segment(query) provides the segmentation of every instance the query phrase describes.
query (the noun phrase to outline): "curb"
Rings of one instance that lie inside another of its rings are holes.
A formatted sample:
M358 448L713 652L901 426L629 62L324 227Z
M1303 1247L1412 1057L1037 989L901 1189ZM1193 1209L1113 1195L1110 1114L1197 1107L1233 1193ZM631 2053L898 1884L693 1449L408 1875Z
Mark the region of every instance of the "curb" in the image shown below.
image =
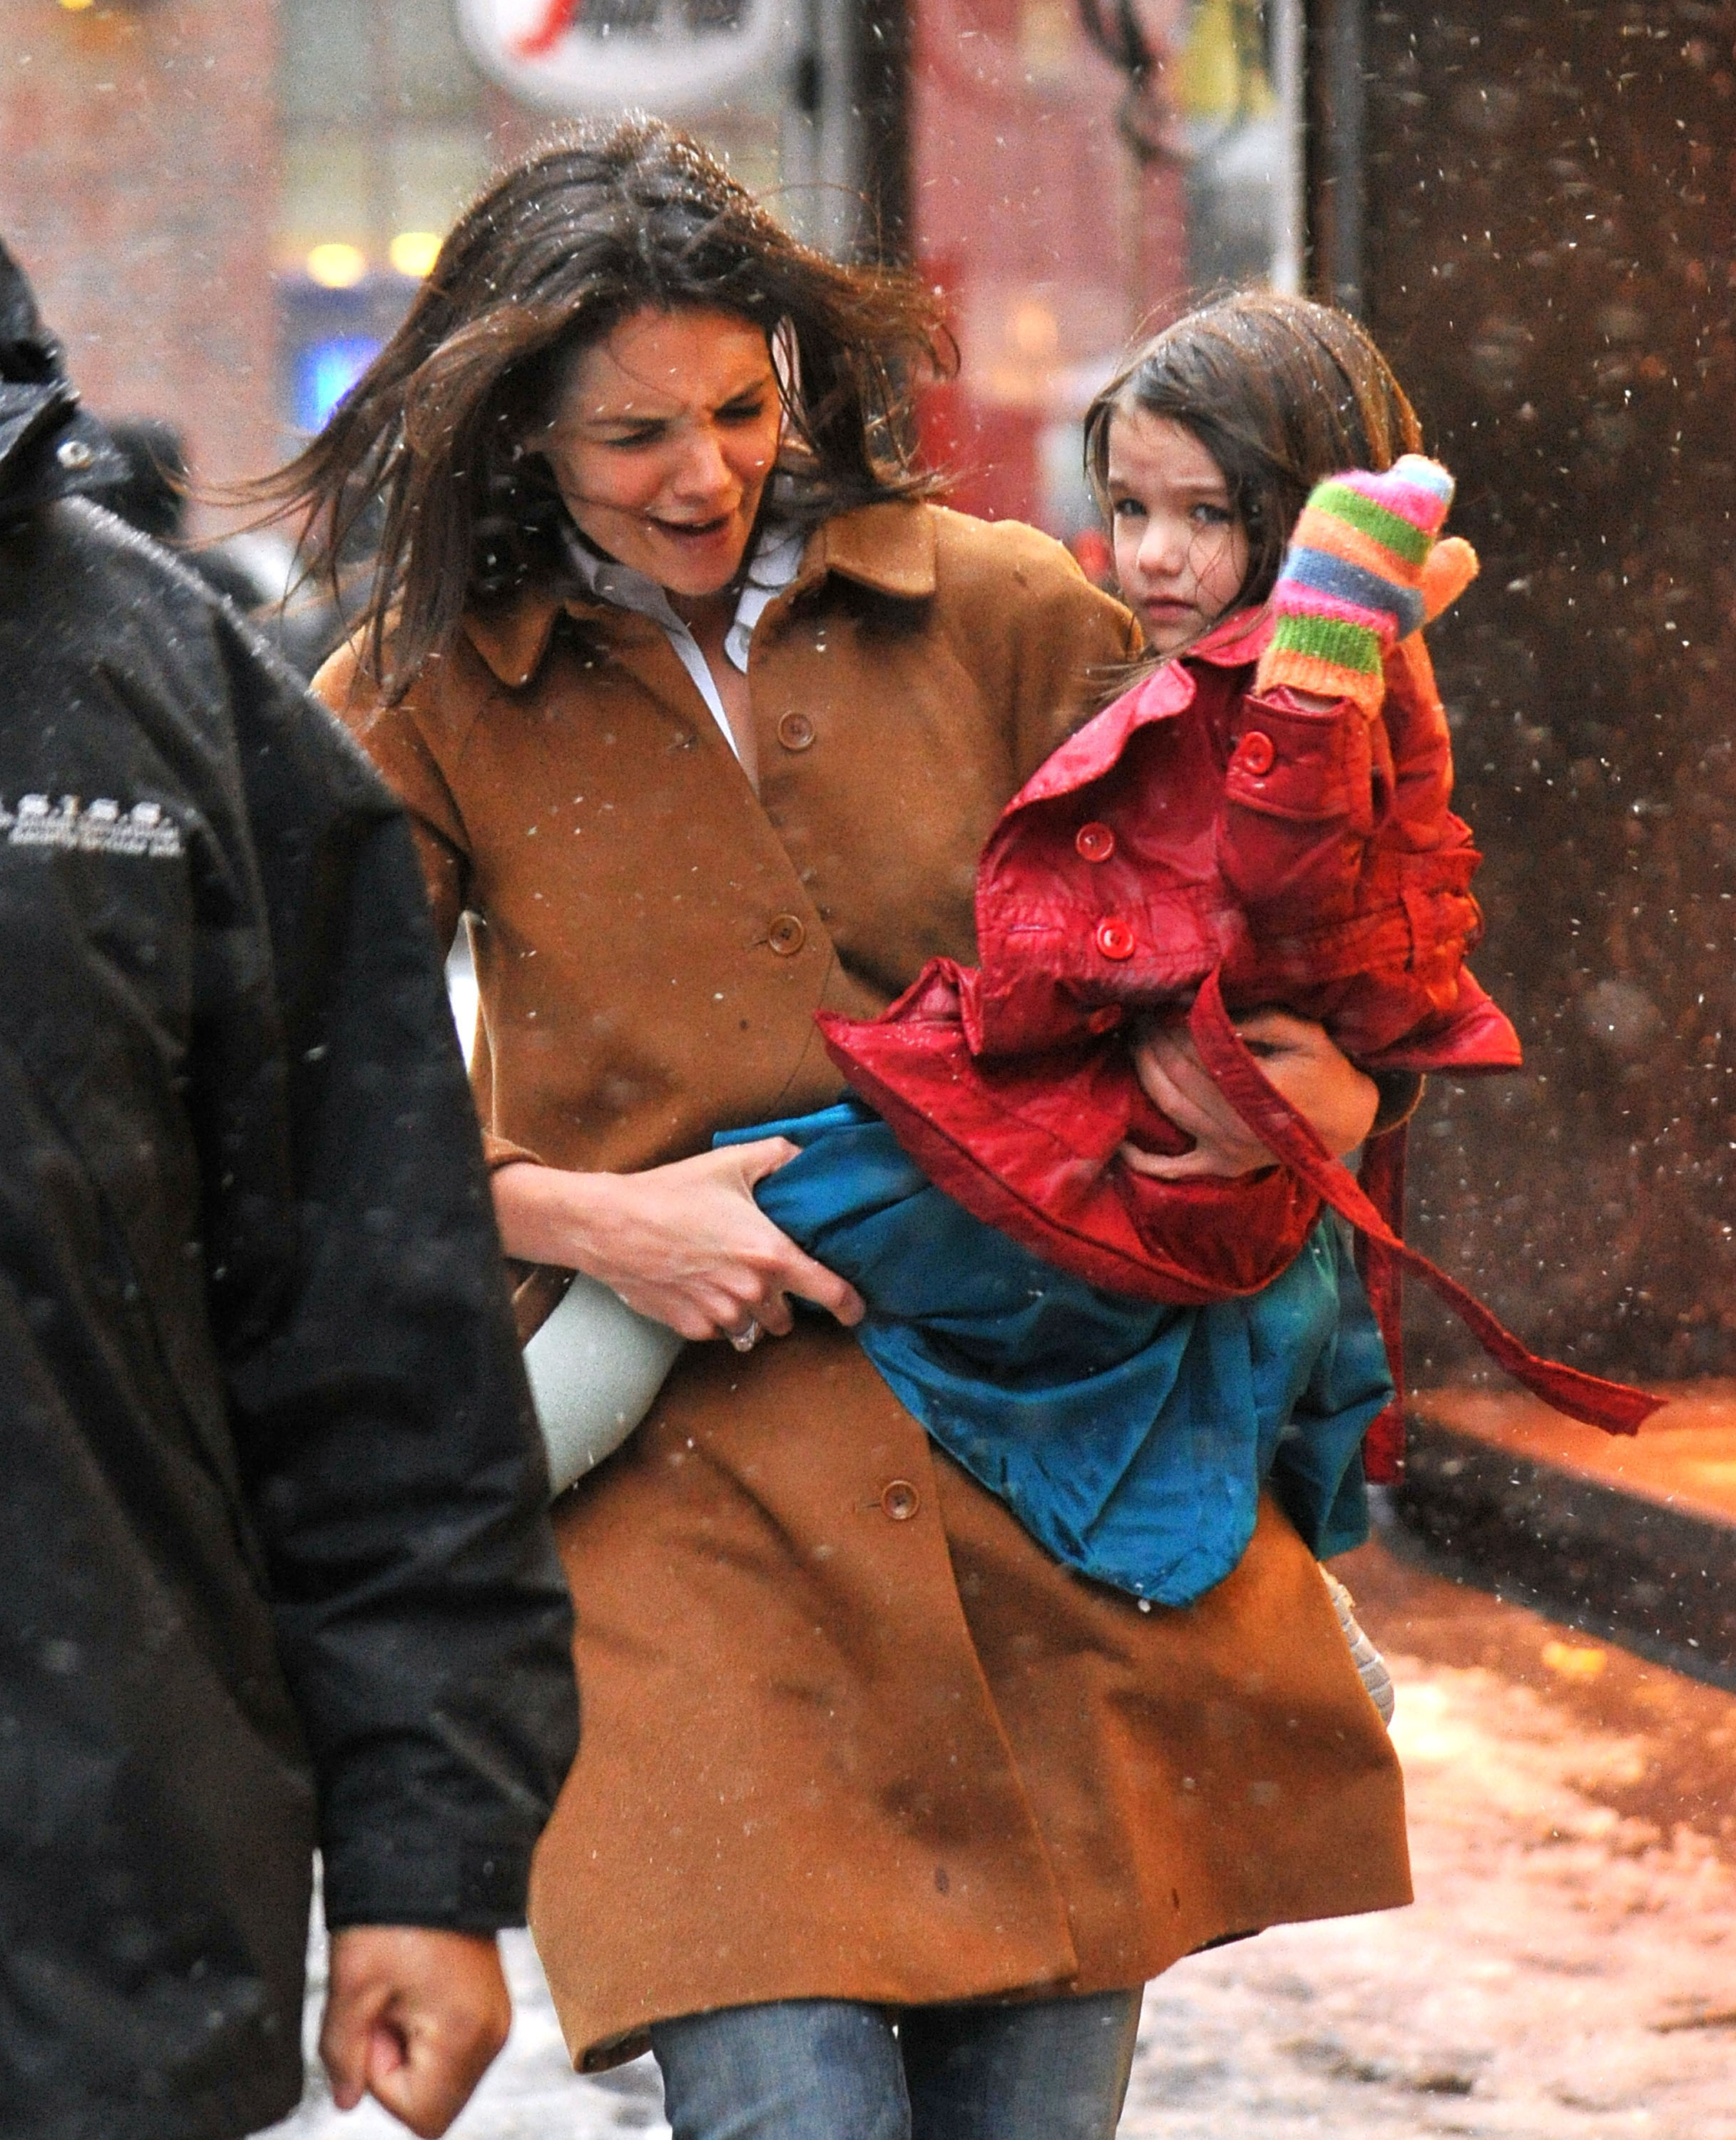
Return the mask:
M1405 1480L1390 1495L1389 1523L1407 1534L1435 1571L1551 1613L1705 1681L1736 1691L1736 1526L1708 1512L1675 1506L1412 1413ZM1387 1542L1403 1552L1405 1539L1387 1529Z

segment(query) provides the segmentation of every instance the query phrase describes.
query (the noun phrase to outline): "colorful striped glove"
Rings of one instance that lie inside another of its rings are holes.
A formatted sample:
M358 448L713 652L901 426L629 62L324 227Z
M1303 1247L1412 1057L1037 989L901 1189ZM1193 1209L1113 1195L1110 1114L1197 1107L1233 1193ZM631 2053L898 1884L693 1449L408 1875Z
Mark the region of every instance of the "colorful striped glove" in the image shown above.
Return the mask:
M1258 666L1256 689L1282 687L1356 703L1372 718L1383 699L1382 652L1415 631L1459 593L1478 569L1474 552L1456 538L1434 542L1453 498L1454 479L1439 464L1409 454L1381 474L1349 471L1315 486L1293 532L1270 603L1277 623Z

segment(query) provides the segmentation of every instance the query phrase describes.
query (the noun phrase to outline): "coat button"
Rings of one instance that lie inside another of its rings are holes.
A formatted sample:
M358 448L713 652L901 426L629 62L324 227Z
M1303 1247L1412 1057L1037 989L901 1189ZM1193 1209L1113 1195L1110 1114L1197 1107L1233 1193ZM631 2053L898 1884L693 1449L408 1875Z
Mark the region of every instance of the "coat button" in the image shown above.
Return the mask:
M1256 777L1263 776L1270 770L1275 760L1276 751L1270 737L1258 729L1245 733L1237 747L1235 756L1241 766L1249 773Z
M1088 862L1101 863L1107 861L1114 854L1116 844L1114 832L1109 827L1100 822L1092 822L1082 825L1076 833L1075 844L1077 853Z
M812 746L817 738L813 721L806 714L797 712L785 713L777 723L777 732L780 742L792 753L804 751Z
M793 956L802 950L806 941L806 927L799 917L787 913L774 916L768 928L767 942L774 954L785 957Z
M1111 918L1098 923L1095 934L1096 946L1103 956L1116 960L1124 960L1132 956L1135 948L1135 940L1132 930L1125 922Z
M920 1506L920 1496L917 1487L907 1480L895 1479L886 1485L880 1497L880 1504L886 1516L894 1522L906 1522L916 1514Z

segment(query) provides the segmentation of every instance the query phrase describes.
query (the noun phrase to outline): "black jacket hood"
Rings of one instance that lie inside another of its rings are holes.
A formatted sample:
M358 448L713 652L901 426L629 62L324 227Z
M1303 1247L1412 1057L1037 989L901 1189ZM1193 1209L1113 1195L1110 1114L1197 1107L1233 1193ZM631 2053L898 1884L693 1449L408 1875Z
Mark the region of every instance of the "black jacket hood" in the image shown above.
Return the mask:
M0 241L0 522L14 520L53 498L82 493L99 494L125 479L127 467L101 425L82 410L64 367L61 346L43 326L28 282L3 243Z

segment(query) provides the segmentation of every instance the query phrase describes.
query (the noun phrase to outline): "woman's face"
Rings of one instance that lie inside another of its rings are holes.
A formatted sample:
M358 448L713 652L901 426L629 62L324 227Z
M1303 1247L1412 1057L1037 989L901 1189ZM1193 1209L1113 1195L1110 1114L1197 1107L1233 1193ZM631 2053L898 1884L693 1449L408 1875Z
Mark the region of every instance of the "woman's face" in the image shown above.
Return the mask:
M1224 474L1195 433L1173 420L1136 409L1116 411L1110 421L1106 474L1116 572L1124 597L1139 616L1148 646L1162 655L1174 652L1214 624L1236 599L1248 569L1249 547L1246 528L1233 508Z
M782 411L767 338L755 326L731 313L694 310L667 312L647 307L634 313L576 360L547 429L529 442L547 456L568 511L582 534L608 556L649 576L674 595L699 599L721 592L741 568L782 433Z

